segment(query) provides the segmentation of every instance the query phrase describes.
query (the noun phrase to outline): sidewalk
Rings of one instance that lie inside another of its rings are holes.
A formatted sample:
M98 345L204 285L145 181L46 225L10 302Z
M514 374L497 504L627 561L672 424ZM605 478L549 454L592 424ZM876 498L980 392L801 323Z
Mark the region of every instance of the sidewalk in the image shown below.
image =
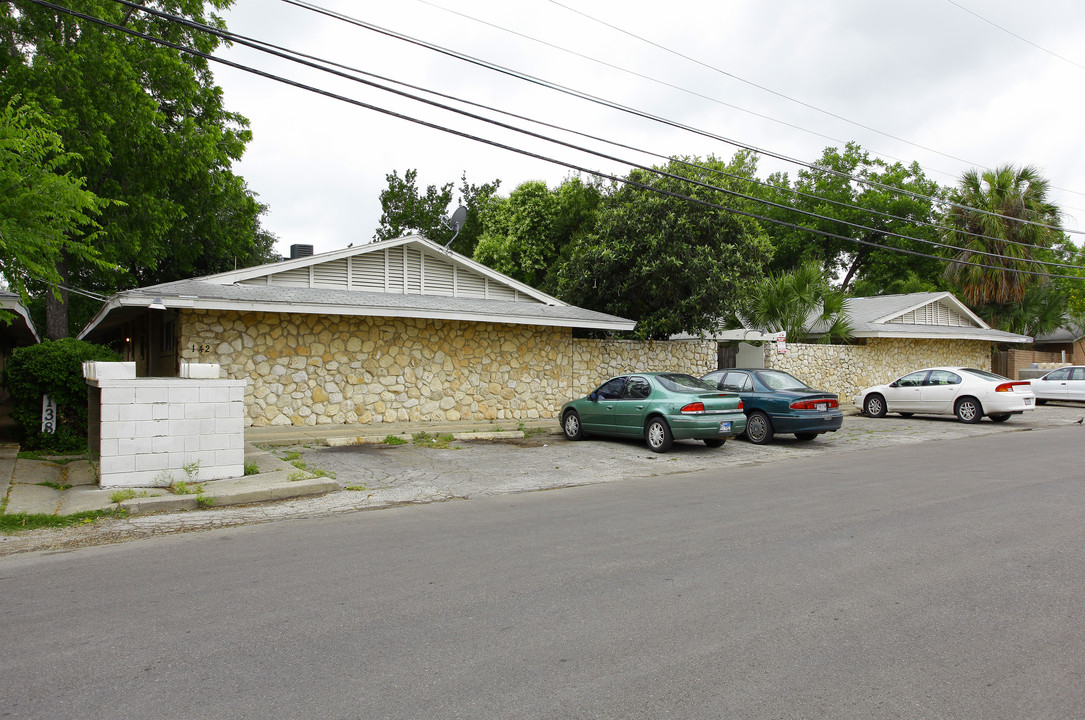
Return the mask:
M334 446L383 443L391 435L407 440L421 432L434 436L450 434L457 440L476 440L524 437L526 433L561 431L553 419L531 421L419 422L370 425L329 425L246 428L245 464L257 466L258 473L237 478L205 481L194 479L203 492L178 495L165 488L102 489L98 487L94 470L89 460L78 460L62 464L41 460L17 459L18 445L0 443L0 499L7 498L6 514L34 514L67 515L81 512L122 508L132 515L256 503L323 494L340 490L340 486L334 478L316 476L285 461L266 447L313 446Z

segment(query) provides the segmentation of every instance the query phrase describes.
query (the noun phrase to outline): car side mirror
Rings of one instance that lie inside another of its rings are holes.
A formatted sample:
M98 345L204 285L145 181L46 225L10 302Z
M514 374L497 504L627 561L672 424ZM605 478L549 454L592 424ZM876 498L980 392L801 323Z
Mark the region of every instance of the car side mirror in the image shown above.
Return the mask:
M899 382L895 381L891 383L890 383L888 387L894 388L898 387L898 383Z
M589 394L588 399L593 402L598 401L599 397L597 391L593 391Z

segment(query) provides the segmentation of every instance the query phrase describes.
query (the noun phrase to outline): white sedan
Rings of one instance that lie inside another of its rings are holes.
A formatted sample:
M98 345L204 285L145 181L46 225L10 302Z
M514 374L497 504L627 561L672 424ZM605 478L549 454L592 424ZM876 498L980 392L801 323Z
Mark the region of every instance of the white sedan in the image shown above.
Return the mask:
M1037 404L1042 404L1048 400L1085 401L1085 366L1071 366L1053 370L1042 377L1031 381L1031 387L1037 399Z
M985 415L995 422L1007 421L1011 415L1034 409L1036 398L1028 381L1014 381L993 373L972 368L940 367L915 371L887 384L866 388L854 397L854 404L870 417L882 417L888 412L895 412L907 417L915 413L934 414L955 414L960 421L968 423L979 422Z

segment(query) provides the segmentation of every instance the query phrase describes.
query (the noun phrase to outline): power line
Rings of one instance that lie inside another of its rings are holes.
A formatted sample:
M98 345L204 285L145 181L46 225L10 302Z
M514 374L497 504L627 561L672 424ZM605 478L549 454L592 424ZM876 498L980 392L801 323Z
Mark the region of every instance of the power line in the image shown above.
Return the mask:
M1036 226L1065 233L1085 235L1085 231L1069 230L1062 227L1024 219L1007 216L979 208L975 208L880 183L793 158L782 154L735 140L665 118L524 73L361 20L302 0L282 0L287 3L381 34L412 44L518 79L630 114L766 156L821 172L829 173L871 187L924 200L929 200L940 206L953 207L1022 224Z
M115 0L120 4L140 9L147 13L206 32L226 40L239 43L269 54L406 98L450 112L574 150L682 182L694 184L710 190L800 215L887 237L893 237L945 249L960 250L958 246L921 238L917 238L881 228L875 228L793 207L684 177L550 137L489 118L461 110L398 90L386 87L316 63L290 56L296 54L291 51L281 52L260 41L256 41L156 10L141 7L127 0ZM1030 260L1038 265L1081 269L1085 267L1039 260ZM969 250L974 254L1001 259L1001 254L977 250ZM1039 247L1015 241L992 238L1009 244L1030 247Z
M964 260L937 256L901 248L895 248L770 218L746 211L655 187L650 184L616 176L530 151L515 147L406 115L293 80L250 66L224 59L83 13L59 6L45 0L29 0L29 2L188 54L320 95L453 135L568 168L583 173L745 217L818 235L887 251L938 260L949 263L1043 277L1079 280L1081 276L1057 275L1045 272L970 262ZM217 34L221 31L122 0L115 0L121 4L154 14ZM692 182L687 178L663 173L647 167L648 172L671 177L684 182ZM1047 264L1040 261L1014 259L1015 262L1031 265ZM696 184L723 192L727 190L692 181Z
M954 0L945 0L950 4L980 20L1013 37L1062 61L1080 69L1085 70L1085 66L1050 50L1018 34L1007 28L1000 25L964 6Z

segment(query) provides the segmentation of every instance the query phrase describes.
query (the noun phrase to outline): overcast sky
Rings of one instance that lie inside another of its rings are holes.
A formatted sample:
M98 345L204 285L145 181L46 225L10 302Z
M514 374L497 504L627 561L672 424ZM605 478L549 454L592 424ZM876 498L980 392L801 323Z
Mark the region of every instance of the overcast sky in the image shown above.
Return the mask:
M546 0L316 0L314 4L385 29L776 154L812 163L826 147L853 141L886 160L916 161L941 185L953 184L964 169L1009 163L1035 165L1050 181L1067 229L1085 230L1085 161L1082 139L1085 74L1085 10L1079 0L912 0L903 3L860 0L673 0L669 2ZM420 185L500 180L503 196L525 181L542 180L553 186L574 172L565 167L470 140L231 68L215 66L228 108L249 118L254 137L236 170L271 209L263 224L280 238L278 249L286 255L291 244L312 244L318 253L372 240L381 212L379 197L388 173L417 169ZM732 156L735 146L573 98L280 0L238 0L225 17L231 31L382 76L663 155ZM222 57L387 110L590 169L624 176L630 163L659 164L659 159L536 126L532 130L620 157L612 161L542 142L236 46L219 52ZM782 169L794 176L799 166L763 157L760 174Z

